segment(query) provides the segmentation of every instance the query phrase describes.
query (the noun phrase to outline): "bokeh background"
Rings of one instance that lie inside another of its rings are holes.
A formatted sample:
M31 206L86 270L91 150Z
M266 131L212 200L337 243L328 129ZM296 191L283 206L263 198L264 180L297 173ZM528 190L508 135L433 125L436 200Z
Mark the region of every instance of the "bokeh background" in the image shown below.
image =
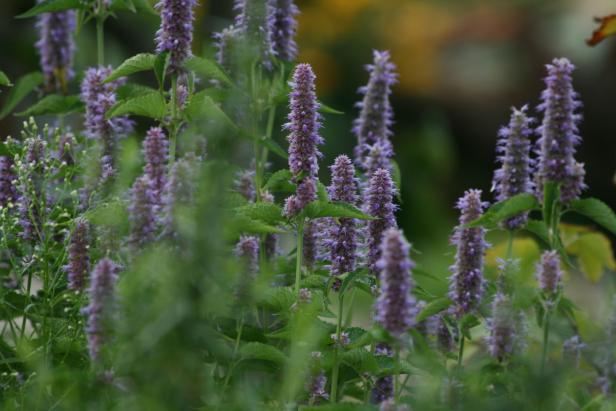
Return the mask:
M544 65L556 57L567 56L578 68L573 79L584 103L581 131L584 140L577 157L586 164L589 195L601 198L616 209L616 105L616 38L591 49L584 42L595 27L592 17L616 13L616 1L606 0L296 0L301 9L299 38L300 60L313 64L318 75L318 90L321 100L330 106L343 111L345 115L326 115L323 133L327 141L323 165L329 164L336 155L350 151L355 142L349 128L356 113L357 88L368 80L363 66L370 61L372 49L389 49L398 68L400 80L394 91L393 101L396 117L394 142L402 174L402 209L399 220L407 235L424 256L419 258L445 270L450 258L442 258L456 213L452 206L466 188L481 188L489 199L494 160L494 147L498 129L508 121L511 106L529 105L533 114L543 85ZM13 17L33 6L34 0L2 0L0 11L0 68L12 77L38 69L38 59L33 46L36 36L32 20L20 20ZM107 58L113 65L136 53L153 50L153 37L159 22L158 17L123 13L107 24ZM226 27L233 15L231 0L202 0L199 7L194 52L212 56L211 33ZM94 32L91 24L84 27L79 35L78 72L95 63ZM0 136L17 133L21 118L10 117L0 121Z

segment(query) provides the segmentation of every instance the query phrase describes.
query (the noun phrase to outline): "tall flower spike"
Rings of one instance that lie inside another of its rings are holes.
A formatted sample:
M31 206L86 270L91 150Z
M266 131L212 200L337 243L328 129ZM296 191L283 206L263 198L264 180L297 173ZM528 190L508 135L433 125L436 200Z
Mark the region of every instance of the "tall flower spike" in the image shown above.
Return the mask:
M270 234L266 234L263 245L266 257L270 260L275 257L278 252L278 235L273 233L268 233ZM266 190L263 195L262 201L266 203L270 203L270 204L274 203L274 196Z
M254 183L255 172L251 170L244 170L238 173L235 183L235 190L245 198L248 202L254 202L256 197L256 192L255 188Z
M235 0L235 8L238 13L236 17L235 24L246 44L242 51L249 54L249 59L259 58L265 68L272 69L272 58L275 53L272 44L272 37L273 11L271 0Z
M82 291L85 285L87 275L90 269L89 247L90 241L90 227L87 220L79 218L71 235L68 250L68 263L64 268L67 274L68 280L68 288L75 291Z
M46 211L46 206L47 194L45 191L44 176L46 168L46 158L47 154L46 149L47 143L39 137L34 138L29 138L25 140L26 149L23 161L18 169L19 183L19 194L18 201L19 221L22 229L20 236L27 241L33 241L43 234L41 228L43 219L43 215Z
M331 275L338 276L355 270L355 262L357 245L356 240L356 223L355 219L349 218L341 218L336 221L332 220L330 224L327 243L327 247L330 251L331 271ZM340 201L352 204L356 204L358 199L357 192L357 181L355 175L355 169L350 159L345 155L341 155L335 159L334 163L331 167L332 182L328 189L330 201Z
M562 273L560 261L560 258L557 251L546 251L541 255L541 260L537 268L537 278L539 282L541 290L548 295L554 295L559 290L562 279Z
M324 143L319 133L320 123L315 88L315 76L310 65L306 64L299 64L295 69L290 97L290 106L289 121L284 127L290 131L288 138L289 142L289 167L292 173L294 182L298 185L296 194L288 198L285 207L285 215L293 216L301 212L308 203L316 199L316 178L318 171L318 159L321 155L317 146Z
M41 68L44 76L46 89L50 91L54 90L59 91L66 92L68 81L73 78L74 74L72 66L75 49L74 33L76 26L76 14L74 10L67 10L53 13L44 13L37 16L37 21L36 25L39 32L39 39L36 45L40 59ZM38 0L38 4L42 1Z
M530 156L531 143L530 138L534 131L530 127L534 119L526 116L527 106L523 106L520 110L513 108L511 118L508 126L502 128L499 132L499 140L497 144L498 161L501 167L495 171L492 190L496 192L496 201L503 201L519 194L533 192L533 184L531 180L531 172L532 166ZM523 226L527 219L527 213L505 220L503 227L510 230L514 230Z
M193 35L193 26L194 14L193 10L198 4L198 0L160 0L156 5L161 15L161 24L159 29L156 34L156 53L169 52L169 63L168 70L171 75L175 75L180 74L184 71L182 65L187 58L193 54L191 50Z
M368 84L358 90L364 96L363 100L356 105L360 108L360 116L354 121L353 132L357 138L357 145L354 152L356 163L365 169L365 161L372 145L378 142L382 147L382 155L390 159L394 153L389 139L393 122L393 111L389 100L391 93L391 88L396 82L395 66L390 60L390 55L388 51L373 51L373 64L366 66L370 76Z
M567 58L560 58L547 65L548 75L545 79L546 87L541 96L542 104L537 108L544 113L543 123L538 130L541 136L538 142L538 169L536 175L537 194L541 199L544 185L548 182L554 182L561 185L561 200L565 203L577 198L585 187L584 180L585 173L583 164L576 161L574 157L577 145L582 141L578 133L578 125L582 117L577 112L581 105L578 94L572 88L572 73L575 68Z
M376 320L389 332L396 337L405 333L414 325L416 313L416 302L411 293L412 286L411 270L415 264L410 260L409 255L410 246L404 237L401 231L395 228L391 228L384 233L382 244L382 255L377 264L380 273L380 293L376 303Z
M149 178L145 175L138 178L134 183L130 191L131 198L128 209L131 228L129 242L135 251L154 240L157 224L155 214L155 198L152 192L152 184Z
M275 7L273 15L272 34L272 41L274 50L277 56L281 60L291 62L297 58L297 45L295 41L295 37L297 30L297 22L296 17L299 11L293 0L273 0Z
M396 192L389 172L385 169L379 169L372 175L366 193L364 211L376 219L368 221L367 228L368 262L368 267L373 275L378 276L378 271L376 264L381 256L381 245L384 232L388 229L397 226L394 214L397 208L393 201Z
M481 201L481 190L468 190L463 197L458 200L457 207L461 213L459 224L456 228L452 237L452 242L457 248L455 263L450 269L452 273L450 280L450 297L454 303L454 311L457 316L461 316L470 312L479 306L484 290L483 266L485 250L488 246L485 240L485 229L481 227L465 227L465 225L475 220L481 216L487 204Z
M376 404L380 404L386 401L394 396L394 387L393 376L389 375L387 376L383 376L376 379L375 384L371 391L371 403Z
M235 254L241 261L245 274L250 278L254 278L257 274L259 270L259 241L257 237L251 236L242 236L236 246L235 250Z
M498 361L501 362L513 354L516 343L516 323L512 305L508 297L501 293L497 293L494 297L492 305L492 316L487 322L489 333L486 339L490 355Z
M163 231L165 236L175 236L177 232L177 227L176 214L179 206L193 204L197 183L197 165L198 161L194 154L189 154L177 160L171 168L170 175L165 188L163 215Z
M15 202L17 198L17 191L15 187L15 183L16 177L13 170L13 163L11 158L7 156L0 156L0 207L4 208Z
M152 193L156 205L162 205L164 190L167 180L167 166L169 146L168 140L163 130L158 127L152 127L147 133L146 137L143 143L143 152L146 162L144 172L148 177L152 186Z
M114 262L107 258L103 258L95 267L91 275L92 280L89 290L89 305L81 311L87 316L86 334L88 341L88 348L90 356L93 362L100 362L101 352L105 344L109 343L112 335L110 325L113 314L115 302L115 289L119 268Z

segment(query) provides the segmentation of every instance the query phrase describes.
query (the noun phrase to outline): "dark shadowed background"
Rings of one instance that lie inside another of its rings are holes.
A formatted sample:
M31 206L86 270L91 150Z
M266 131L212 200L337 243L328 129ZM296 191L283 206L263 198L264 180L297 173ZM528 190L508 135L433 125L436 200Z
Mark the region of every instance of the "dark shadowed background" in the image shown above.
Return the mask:
M616 12L616 3L607 0L549 1L501 0L297 0L301 9L299 43L301 52L300 60L313 64L317 73L320 98L330 106L345 112L344 116L326 115L323 133L327 141L322 169L324 174L335 155L351 150L355 140L350 132L351 122L358 112L353 106L358 97L356 91L367 79L363 66L371 60L371 49L390 49L401 78L394 91L393 104L396 116L394 141L397 158L402 170L402 210L399 214L400 223L416 248L441 257L454 216L453 203L467 188L481 188L489 200L497 129L508 121L511 106L529 105L533 114L543 85L544 65L556 57L569 57L578 68L573 81L584 103L581 133L584 140L577 157L586 164L588 192L616 208L616 188L614 178L616 170L616 39L608 40L592 49L583 42L594 29L592 17ZM13 17L31 7L34 1L2 0L0 11L0 68L12 78L38 68L38 59L33 44L37 36L31 20L18 20ZM153 50L153 37L158 25L157 17L124 13L108 23L106 40L108 59L113 65L136 53ZM194 53L212 55L211 34L227 26L232 15L232 0L201 0L195 37ZM78 73L95 62L94 32L90 23L79 34ZM21 119L10 117L0 121L0 133L3 137L17 132Z

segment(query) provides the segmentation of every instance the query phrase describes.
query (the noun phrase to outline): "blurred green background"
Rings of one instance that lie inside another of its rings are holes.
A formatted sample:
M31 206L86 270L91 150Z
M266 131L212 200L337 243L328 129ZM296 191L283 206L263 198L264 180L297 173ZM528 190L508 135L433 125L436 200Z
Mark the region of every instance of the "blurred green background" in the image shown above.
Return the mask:
M394 143L402 174L402 207L398 219L413 244L438 266L444 269L450 259L441 257L456 214L453 208L456 199L468 188L481 188L489 200L494 160L494 147L498 128L507 122L511 107L529 104L533 113L543 86L544 65L556 57L567 56L578 68L573 81L584 103L581 131L584 141L577 158L586 163L588 195L599 197L615 208L616 134L614 99L616 95L616 40L609 39L595 48L588 47L584 41L595 27L592 18L616 12L616 2L609 0L544 0L296 0L301 10L299 39L300 60L312 63L317 73L320 99L329 105L346 113L342 116L326 115L323 133L327 141L321 169L326 182L327 165L340 153L350 153L355 141L349 129L357 111L353 106L358 97L356 89L368 80L363 66L371 60L371 49L389 49L399 70L400 83L395 87L393 101L396 117ZM0 67L12 78L38 68L38 59L33 44L37 36L31 20L20 20L13 17L30 8L35 1L3 0L0 10ZM108 61L115 65L135 53L153 50L153 38L160 22L156 16L123 13L108 22L106 40ZM197 18L194 52L212 56L211 34L229 25L232 14L232 0L201 0ZM89 24L79 33L78 73L95 62L93 26ZM16 134L21 120L11 116L0 122L1 136Z

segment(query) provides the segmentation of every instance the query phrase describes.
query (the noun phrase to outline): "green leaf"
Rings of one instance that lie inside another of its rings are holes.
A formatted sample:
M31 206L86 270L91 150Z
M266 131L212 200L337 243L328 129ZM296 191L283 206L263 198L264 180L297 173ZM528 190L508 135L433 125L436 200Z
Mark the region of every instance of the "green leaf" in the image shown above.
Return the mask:
M108 83L118 79L135 73L154 69L154 67L157 56L149 53L141 53L127 59L105 79L104 83Z
M270 150L270 151L284 159L288 159L288 153L274 140L270 138L271 139L269 139L264 138L259 140L260 144L261 144Z
M166 110L166 104L163 98L159 92L155 92L119 102L109 110L106 116L108 119L119 116L131 114L136 115L143 116L155 119L161 119L164 117Z
M449 307L452 302L448 297L443 297L436 299L431 302L417 315L416 320L418 323L434 315L438 314Z
M286 355L281 351L273 346L257 342L251 342L242 346L239 351L242 360L262 360L274 362L279 365L283 365L287 360Z
M137 12L144 12L148 13L152 15L159 15L156 11L152 6L152 5L149 0L131 0Z
M342 115L346 113L339 111L331 107L326 105L321 102L319 102L319 112L329 114L331 114Z
M271 203L259 202L261 203L252 203L235 209L235 213L241 214L249 218L259 220L269 224L275 224L285 220L283 219L281 206Z
M531 211L539 208L539 203L533 194L522 193L500 202L493 205L478 219L468 224L469 227L473 227L482 226L488 228L496 228L500 222L516 216L525 212Z
M597 199L593 198L589 198L585 199L573 200L570 205L570 210L589 218L602 227L610 231L611 233L616 235L616 215L612 209L608 205Z
M138 84L131 83L127 83L117 88L116 93L118 100L125 100L153 93L158 91L150 87Z
M574 241L565 248L567 252L577 257L582 271L589 280L596 283L601 279L606 269L612 270L616 270L616 264L609 238L602 233L595 232L583 233Z
M79 96L74 95L72 96L48 95L27 109L15 115L20 116L36 116L48 114L65 114L81 110L83 106Z
M325 185L319 181L317 181L317 199L323 202L327 202L329 201L329 197L327 189Z
M264 222L250 218L242 214L237 214L235 219L236 229L239 233L262 234L270 234L283 233L284 231L274 226L268 224Z
M154 64L154 69L155 75L161 89L164 88L166 71L169 63L169 52L164 52L158 55L157 54Z
M548 229L544 221L536 220L528 220L525 226L524 225L524 229L534 234L544 242L549 245L550 242Z
M291 171L287 169L284 169L277 171L270 176L267 182L264 187L265 190L272 191L291 191L294 189L294 185L290 181L292 177Z
M42 13L62 11L72 9L85 9L86 5L80 0L44 0L33 7L27 11L17 16L16 18L27 18L36 16Z
M357 277L360 276L367 274L367 270L365 269L358 269L347 274L344 278L342 282L342 284L339 291L340 295L344 295L347 290L354 282Z
M558 184L554 182L545 183L543 194L544 194L543 203L543 213L544 221L547 227L551 227L553 221L556 208L560 199L560 188Z
M0 71L0 86L12 86L12 84L10 80L6 74L2 71Z
M394 183L396 188L398 189L396 192L398 196L398 198L400 197L401 183L401 175L402 177L401 171L399 165L395 160L391 160L392 172L392 179Z
M306 208L306 216L310 218L321 218L325 217L346 218L353 218L367 220L375 219L371 216L364 213L358 208L352 204L341 202L325 202L317 200L309 204Z
M186 61L184 65L187 69L196 73L200 77L204 79L212 79L217 80L227 85L232 85L232 82L229 78L215 61L201 57L193 56Z
M34 72L25 75L17 80L15 86L10 91L2 111L0 111L0 119L4 118L31 92L43 82L43 75L39 72Z
M110 7L110 10L115 11L128 11L137 12L141 11L146 12L153 15L157 14L153 8L148 0L113 0Z
M201 118L205 119L207 121L211 121L219 123L229 127L236 132L240 130L238 128L234 123L213 99L208 95L206 90L199 92L192 96L184 111L189 121Z

